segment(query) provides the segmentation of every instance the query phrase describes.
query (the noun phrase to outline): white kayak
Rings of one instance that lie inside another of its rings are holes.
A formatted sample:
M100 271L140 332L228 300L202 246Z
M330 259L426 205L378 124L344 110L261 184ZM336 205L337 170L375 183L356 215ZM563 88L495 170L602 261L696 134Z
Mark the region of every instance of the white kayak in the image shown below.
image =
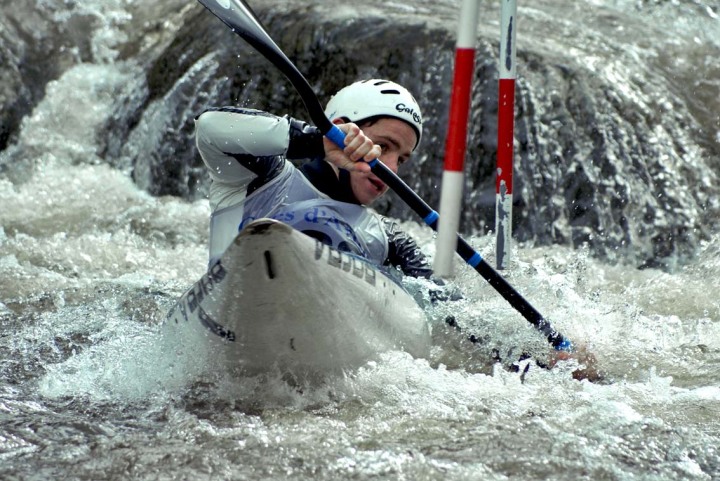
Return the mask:
M261 218L251 223L240 233L218 262L182 296L169 313L165 328L175 333L184 350L208 354L214 364L252 374L279 370L299 375L327 375L358 367L385 351L402 349L415 357L427 357L430 349L430 329L426 315L410 294L382 270L361 258L332 248L278 221Z

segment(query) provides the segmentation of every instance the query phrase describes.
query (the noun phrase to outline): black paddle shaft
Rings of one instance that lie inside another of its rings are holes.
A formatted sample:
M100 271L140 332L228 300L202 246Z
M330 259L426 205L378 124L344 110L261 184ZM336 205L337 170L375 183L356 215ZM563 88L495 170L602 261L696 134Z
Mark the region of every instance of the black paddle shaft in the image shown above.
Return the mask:
M334 127L325 114L320 102L308 81L271 38L254 13L244 0L200 0L198 1L227 25L279 69L288 79L300 95L314 123L324 134L328 134ZM457 253L485 279L529 322L544 334L553 347L559 350L571 350L572 344L553 328L550 323L477 253L471 246L458 235ZM415 212L426 221L431 228L437 230L437 215L407 184L381 162L370 162L372 172L390 188Z
M477 252L458 234L456 251L461 258L472 267L506 300L529 322L539 330L555 348L564 349L568 348L569 341L552 327L550 323L494 269L482 257L477 264L472 259L477 259ZM417 214L424 219L430 217L434 212L406 183L379 161L371 170L384 182ZM433 230L437 231L438 220L435 220L428 224Z
M298 92L315 124L323 133L327 133L332 128L332 124L324 114L324 110L314 91L303 75L271 38L254 13L244 0L199 0L199 2L230 27L232 31L244 39L285 75Z

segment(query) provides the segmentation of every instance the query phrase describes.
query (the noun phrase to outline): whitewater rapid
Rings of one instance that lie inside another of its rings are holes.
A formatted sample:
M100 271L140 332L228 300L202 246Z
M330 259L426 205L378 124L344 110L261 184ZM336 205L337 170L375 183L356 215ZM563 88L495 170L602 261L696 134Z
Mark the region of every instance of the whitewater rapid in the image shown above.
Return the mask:
M0 155L12 167L0 176L0 476L6 479L425 479L486 480L577 479L704 480L720 479L720 238L716 232L700 244L696 255L670 270L637 269L633 263L599 261L589 249L519 243L506 279L564 334L592 350L607 378L603 384L572 380L572 363L549 370L533 368L523 377L490 362L491 350L506 351L520 346L539 356L546 346L535 330L471 269L459 266L456 281L467 298L428 309L435 321L431 359L414 359L402 352L392 352L356 371L302 391L276 377L232 377L214 369L212 359L196 360L191 353L178 353L160 333L166 311L207 265L208 200L150 195L135 184L128 170L106 164L97 140L114 108L115 96L138 72L132 61L110 61L117 37L98 38L99 62L77 64L48 85L45 97L23 121L18 139ZM412 218L402 222L430 257L435 247L431 231ZM472 346L442 324L450 313L467 329L484 338L484 345ZM495 239L491 235L468 238L481 254L492 259ZM125 2L114 2L114 10L97 15L113 24L122 23Z

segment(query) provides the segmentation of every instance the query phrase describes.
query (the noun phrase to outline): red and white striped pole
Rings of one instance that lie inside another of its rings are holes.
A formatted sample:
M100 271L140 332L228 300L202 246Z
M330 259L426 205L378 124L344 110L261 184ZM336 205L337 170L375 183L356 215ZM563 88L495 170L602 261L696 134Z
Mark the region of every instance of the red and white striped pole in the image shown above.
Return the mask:
M516 74L516 19L517 9L516 0L501 0L501 34L499 68L498 134L496 188L496 268L503 269L509 265L512 233L512 203L514 116L515 82Z
M466 150L467 130L474 71L476 36L479 12L479 0L463 0L460 13L460 19L456 44L454 74L450 103L449 121L446 141L444 167L440 204L434 264L434 274L441 277L451 277L453 273L453 261L456 250L464 183L464 162Z

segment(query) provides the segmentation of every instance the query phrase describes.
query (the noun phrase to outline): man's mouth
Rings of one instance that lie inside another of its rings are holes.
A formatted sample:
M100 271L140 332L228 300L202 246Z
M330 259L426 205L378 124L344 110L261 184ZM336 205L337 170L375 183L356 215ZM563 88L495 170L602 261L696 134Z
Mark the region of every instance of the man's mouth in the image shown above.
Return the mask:
M381 192L385 189L385 185L383 182L376 178L371 178L369 177L368 179L371 184L380 192Z

